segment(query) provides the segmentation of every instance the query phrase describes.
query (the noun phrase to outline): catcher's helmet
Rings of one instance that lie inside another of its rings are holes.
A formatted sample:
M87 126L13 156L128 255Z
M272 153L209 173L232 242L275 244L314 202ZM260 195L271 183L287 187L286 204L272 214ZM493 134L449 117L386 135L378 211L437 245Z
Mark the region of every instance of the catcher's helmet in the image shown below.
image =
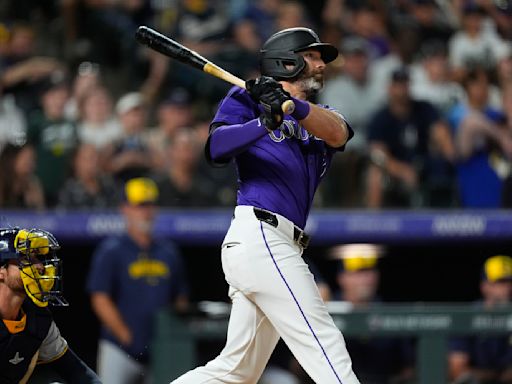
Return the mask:
M290 79L295 77L305 68L306 64L302 56L296 53L310 49L314 49L319 51L323 60L326 64L336 59L338 52L337 48L330 44L326 43L322 43L316 33L312 29L301 27L295 27L282 30L272 35L264 44L260 52L260 66L262 75L269 76L278 79ZM292 66L293 68L287 70L286 66Z
M37 305L43 307L51 303L55 305L67 305L67 301L63 298L61 289L62 285L61 266L61 261L57 255L57 250L61 249L54 236L50 233L46 231L38 229L21 229L16 227L14 228L4 228L0 229L0 265L3 266L11 260L15 260L19 268L25 291L32 301Z

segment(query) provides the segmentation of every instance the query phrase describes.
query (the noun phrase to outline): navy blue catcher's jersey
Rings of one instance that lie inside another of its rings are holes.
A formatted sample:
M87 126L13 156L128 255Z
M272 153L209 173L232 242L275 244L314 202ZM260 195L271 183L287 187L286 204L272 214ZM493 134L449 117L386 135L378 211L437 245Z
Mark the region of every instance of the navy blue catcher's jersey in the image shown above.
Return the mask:
M26 319L24 326L20 326L20 331L14 329L15 333L11 333L3 321L0 321L0 383L5 384L18 384L28 371L32 359L41 346L49 331L52 321L52 316L48 309L38 307L28 300L22 306Z

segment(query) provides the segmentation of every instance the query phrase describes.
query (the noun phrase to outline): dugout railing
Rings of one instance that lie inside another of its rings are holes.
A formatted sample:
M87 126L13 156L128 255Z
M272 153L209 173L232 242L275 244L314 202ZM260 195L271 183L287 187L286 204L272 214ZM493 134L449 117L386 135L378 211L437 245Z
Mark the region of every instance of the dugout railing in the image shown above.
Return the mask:
M416 338L416 368L418 384L440 384L447 383L447 341L450 336L459 335L512 334L512 306L483 311L470 304L381 304L365 310L354 310L342 303L331 303L328 308L337 326L347 336L375 337L380 336L412 336ZM198 343L202 341L225 341L230 306L222 303L210 303L213 308L205 312L179 316L168 310L161 311L156 318L157 330L152 345L153 349L151 367L156 383L167 383L197 365Z

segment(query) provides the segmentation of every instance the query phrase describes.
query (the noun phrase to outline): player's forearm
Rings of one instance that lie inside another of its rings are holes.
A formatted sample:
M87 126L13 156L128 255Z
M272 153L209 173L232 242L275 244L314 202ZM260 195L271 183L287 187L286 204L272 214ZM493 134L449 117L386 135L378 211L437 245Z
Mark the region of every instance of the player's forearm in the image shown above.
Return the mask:
M91 301L93 309L103 325L112 333L116 336L121 343L125 345L131 343L131 333L128 327L122 318L122 317L117 308L109 296L103 293L96 293L92 295Z
M309 132L315 136L323 140L330 146L334 148L340 147L348 141L349 137L349 129L346 122L342 118L340 115L332 111L310 103L309 103L309 112L303 119L299 119L302 126ZM303 101L302 101L302 103L308 103Z
M209 146L209 150L211 157L214 161L229 159L243 152L252 144L263 136L268 133L268 131L258 118L243 124L229 125L221 126L213 130L213 131L210 135Z
M71 383L82 384L101 384L100 380L94 371L87 366L71 349L68 349L60 358L51 363L59 375L60 374L64 380L65 379Z

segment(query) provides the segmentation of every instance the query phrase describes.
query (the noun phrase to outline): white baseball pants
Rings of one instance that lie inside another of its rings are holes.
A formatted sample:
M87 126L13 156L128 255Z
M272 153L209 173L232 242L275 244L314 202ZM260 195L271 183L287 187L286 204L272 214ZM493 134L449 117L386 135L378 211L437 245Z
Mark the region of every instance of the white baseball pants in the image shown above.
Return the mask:
M143 365L131 357L119 347L108 340L100 339L98 347L98 356L97 367L98 375L103 383L107 384L148 384L151 382L148 374L148 369Z
M277 214L278 227L256 219L252 206L237 206L233 220L222 245L222 264L226 280L230 286L229 295L232 301L232 307L225 346L218 357L208 363L189 372L176 379L172 384L200 384L204 383L255 384L260 377L276 344L281 336L299 362L314 381L321 384L360 384L351 367L351 360L341 333L334 323L319 293L312 274L302 258L302 249L293 239L293 223Z

